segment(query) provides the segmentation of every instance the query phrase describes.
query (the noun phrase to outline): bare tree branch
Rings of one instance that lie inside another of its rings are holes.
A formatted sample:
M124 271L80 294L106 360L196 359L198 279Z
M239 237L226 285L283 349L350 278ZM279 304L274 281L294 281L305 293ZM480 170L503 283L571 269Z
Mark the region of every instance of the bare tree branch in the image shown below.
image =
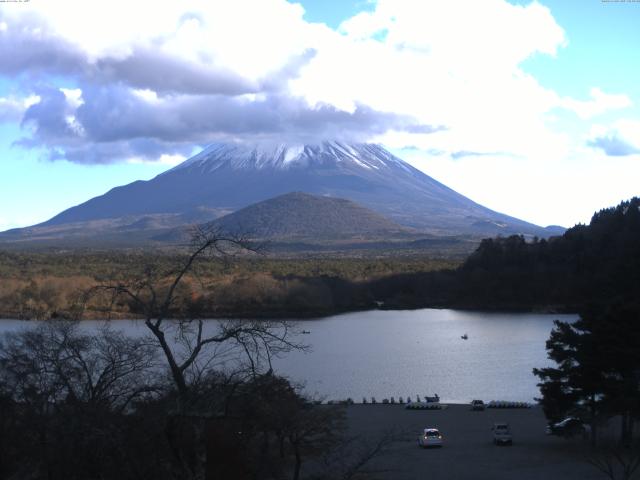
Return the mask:
M250 321L220 321L213 332L205 331L204 320L197 318L182 319L177 323L177 338L173 344L167 333L176 326L174 322L164 323L175 315L179 297L179 287L200 259L211 257L227 259L241 252L256 253L259 249L245 238L235 235L227 235L212 225L196 226L193 231L190 252L177 268L163 274L153 267L146 268L141 278L125 283L97 285L88 292L87 296L104 292L112 294L114 298L122 297L131 302L139 311L143 312L145 325L156 340L162 351L179 395L185 397L189 389L189 379L202 375L198 361L209 346L225 344L234 345L245 353L254 376L265 363L270 369L272 358L294 349L305 349L290 338L295 333L286 322ZM170 283L164 288L159 288L168 278ZM205 357L204 364L210 364L211 360ZM190 375L190 370L196 370L195 375Z

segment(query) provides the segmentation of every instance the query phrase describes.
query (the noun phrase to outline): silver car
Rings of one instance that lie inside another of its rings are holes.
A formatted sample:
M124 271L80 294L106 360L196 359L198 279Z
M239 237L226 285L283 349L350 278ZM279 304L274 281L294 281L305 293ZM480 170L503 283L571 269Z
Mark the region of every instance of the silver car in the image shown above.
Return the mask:
M432 447L443 447L443 437L440 431L436 428L425 428L422 433L418 438L418 446L423 448Z
M559 422L548 425L545 432L549 435L555 435L567 437L572 437L581 434L584 438L588 437L591 432L591 427L579 419L574 417L569 417Z

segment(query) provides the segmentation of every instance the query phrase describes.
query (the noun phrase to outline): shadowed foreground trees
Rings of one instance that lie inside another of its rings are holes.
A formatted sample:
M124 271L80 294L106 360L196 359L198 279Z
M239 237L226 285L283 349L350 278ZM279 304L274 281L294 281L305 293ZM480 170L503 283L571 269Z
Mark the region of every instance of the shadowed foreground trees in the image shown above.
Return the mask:
M97 285L88 294L103 297L106 306L125 301L142 314L148 335L129 339L110 327L101 328L96 336L76 323L53 321L4 337L0 352L0 467L0 478L66 479L243 479L320 478L329 472L329 478L354 478L354 473L344 477L342 464L358 474L369 458L344 450L340 466L320 464L319 458L345 444L342 413L338 407L314 405L305 400L288 381L273 374L271 358L304 347L296 342L289 322L247 321L240 320L205 322L189 300L191 291L182 284L186 274L197 275L198 265L210 256L227 256L246 245L239 240L225 237L214 231L198 230L191 252L176 269L166 270L150 266L142 275L127 282Z
M144 323L158 347L165 362L173 386L165 400L171 400L164 430L176 473L183 478L202 478L205 472L206 458L207 419L220 415L216 407L225 406L225 413L229 412L230 398L245 385L255 383L264 375L272 379L271 359L292 349L303 349L303 345L293 342L290 322L283 321L229 320L205 323L191 299L190 291L182 286L186 275L195 273L199 263L212 259L225 259L239 252L254 251L253 247L241 238L226 236L216 229L203 227L194 231L190 252L176 268L167 271L149 266L143 275L128 282L98 285L90 291L89 295L109 293L111 297L111 304L123 300L129 302L133 311L144 314ZM211 375L218 368L219 375Z
M640 310L634 305L616 303L608 306L592 307L582 313L579 320L574 323L556 322L547 345L549 358L556 362L557 367L534 369L534 373L541 379L540 387L542 395L541 403L548 418L554 422L570 414L589 422L592 427L592 439L595 444L599 424L614 416L619 416L621 420L621 444L626 445L632 444L634 423L640 416Z
M381 439L373 448L365 442L345 437L343 410L339 406L316 405L304 399L288 381L270 372L248 376L211 370L200 376L198 383L189 385L189 412L176 411L178 393L175 386L153 360L157 359L147 338L130 339L105 326L96 336L90 335L76 323L53 321L4 336L0 350L0 478L65 479L209 479L226 478L243 479L366 478L361 474L367 463L382 452L386 439Z
M111 472L115 467L105 460L122 455L123 465L133 465L135 458L128 458L133 452L119 452L125 443L126 429L123 420L138 402L144 401L160 391L159 381L152 368L156 350L141 339L132 339L106 327L99 330L96 335L82 334L76 323L54 322L20 332L7 334L0 345L0 403L2 422L0 435L4 446L0 455L0 468L2 478L56 478L98 478L100 471Z
M303 345L295 342L292 324L286 321L244 320L225 320L205 325L197 306L192 300L192 292L182 284L188 274L194 274L197 278L197 269L200 263L230 257L239 252L255 252L256 248L244 239L226 235L214 228L198 227L194 230L190 252L175 268L165 269L149 266L142 275L125 282L97 285L87 292L86 298L100 294L110 294L112 306L119 301L130 302L131 310L144 315L144 324L155 339L162 353L176 389L180 401L187 399L191 385L196 384L206 367L227 361L235 362L234 369L254 376L271 368L271 358L294 349L304 349ZM184 409L186 404L178 407Z

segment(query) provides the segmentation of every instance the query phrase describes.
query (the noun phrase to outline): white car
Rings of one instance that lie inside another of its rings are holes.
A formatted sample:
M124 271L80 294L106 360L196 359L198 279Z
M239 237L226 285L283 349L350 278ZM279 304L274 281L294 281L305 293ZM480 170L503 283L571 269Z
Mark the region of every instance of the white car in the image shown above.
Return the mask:
M436 428L425 428L421 434L418 439L418 446L423 448L432 447L442 447L443 443L443 438L441 432Z

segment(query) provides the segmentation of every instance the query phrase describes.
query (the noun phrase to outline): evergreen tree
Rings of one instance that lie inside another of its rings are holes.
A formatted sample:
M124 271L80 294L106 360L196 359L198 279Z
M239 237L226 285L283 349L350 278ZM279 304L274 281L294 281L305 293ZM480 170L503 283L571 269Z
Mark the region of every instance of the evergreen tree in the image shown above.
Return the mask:
M555 422L568 414L592 423L592 441L595 441L598 423L613 415L620 415L622 419L622 442L627 444L631 441L633 420L640 415L640 311L631 304L616 303L610 306L591 307L583 312L578 321L571 323L557 321L546 345L549 358L556 362L557 367L534 369L534 373L542 380L539 384L542 395L540 402L548 419Z
M592 429L592 440L595 441L598 422L605 411L603 393L605 381L604 375L598 363L598 344L594 340L589 324L580 319L573 324L556 320L554 328L546 345L549 358L557 363L557 367L534 369L534 373L542 380L538 385L542 394L540 401L546 416L550 421L555 422L569 415L577 417L590 422Z

